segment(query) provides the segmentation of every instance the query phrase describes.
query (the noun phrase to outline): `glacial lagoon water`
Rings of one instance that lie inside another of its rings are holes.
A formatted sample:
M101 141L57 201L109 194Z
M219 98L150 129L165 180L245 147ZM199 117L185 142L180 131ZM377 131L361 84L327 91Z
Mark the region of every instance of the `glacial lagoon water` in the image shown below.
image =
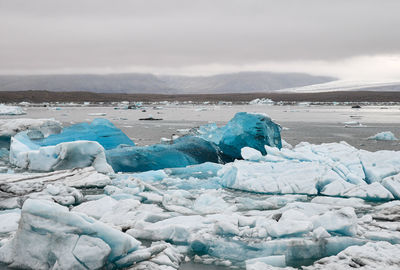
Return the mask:
M138 145L149 145L187 134L199 126L215 121L221 127L239 111L265 113L282 126L282 139L293 145L305 141L310 144L302 144L292 150L286 143L282 151L266 147L267 157L249 150L241 155L249 159L222 165L204 165L174 170L169 169L131 174L111 174L108 180L94 171L67 171L56 174L27 175L33 179L47 179L39 188L21 174L0 175L1 188L6 197L16 192L31 199L22 212L46 219L45 224L28 217L23 224L39 226L41 230L57 234L51 222L67 223L71 226L83 226L75 222L81 214L87 215L89 223L95 224L99 220L125 233L105 231L103 225L98 225L97 233L119 235L121 241L127 234L143 241L144 246L136 256L147 256L144 251L149 252L157 258L157 262L175 265L180 260L184 260L179 269L226 269L245 268L245 259L256 258L265 262L282 263L283 253L285 265L296 267L309 265L322 257L334 255L350 246L362 245L368 242L399 244L400 238L396 231L398 200L398 166L400 158L398 152L386 152L372 153L360 150L400 150L398 141L374 141L367 138L382 131L391 131L399 137L400 107L364 106L360 109L353 109L348 106L293 106L237 105L230 106L166 104L162 106L148 106L142 110L123 110L112 107L61 107L57 108L27 107L25 118L44 118L53 117L67 126L84 121L90 122L100 116L111 121ZM71 217L56 222L33 205L41 205L55 213L67 213ZM95 239L84 237L76 248L95 242L104 247L98 238L112 246L116 243L103 235ZM18 233L37 240L36 232L23 225ZM123 266L136 258L132 254L112 263ZM164 119L157 121L141 121L137 119L150 115ZM7 210L2 213L10 219L15 218L15 213ZM159 243L159 239L175 244L174 248ZM187 255L177 261L171 258L181 253ZM55 201L38 204L37 199ZM69 207L72 211L56 206L60 204ZM130 245L132 250L138 249L133 241ZM65 179L75 179L71 186ZM167 253L172 261L164 261ZM20 115L1 118L21 118ZM16 258L14 263L23 263ZM10 228L16 225L10 221ZM379 245L373 248L387 248ZM85 259L92 258L89 253Z

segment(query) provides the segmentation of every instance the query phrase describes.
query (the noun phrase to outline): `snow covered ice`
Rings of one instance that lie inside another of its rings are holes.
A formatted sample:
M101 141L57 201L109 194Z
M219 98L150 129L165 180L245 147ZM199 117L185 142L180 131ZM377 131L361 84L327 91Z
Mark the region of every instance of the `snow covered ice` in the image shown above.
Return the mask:
M62 129L59 122L49 119L32 120L22 119L13 123L5 121L0 126L4 136L12 137L7 170L0 174L0 263L9 267L32 269L178 269L185 263L189 268L191 263L219 266L226 269L350 269L354 267L399 269L400 239L400 152L383 150L374 152L358 149L344 142L313 144L304 142L292 147L281 139L281 127L264 114L239 113L225 126L210 124L199 127L197 131L165 144L138 146L108 120L96 120L91 123L76 124Z

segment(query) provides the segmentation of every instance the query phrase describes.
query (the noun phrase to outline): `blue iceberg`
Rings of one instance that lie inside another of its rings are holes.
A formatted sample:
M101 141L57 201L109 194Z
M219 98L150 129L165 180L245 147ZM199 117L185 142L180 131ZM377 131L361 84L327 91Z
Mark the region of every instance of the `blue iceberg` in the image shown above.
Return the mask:
M203 126L199 128L199 134L195 135L188 135L180 138L169 144L156 144L151 146L141 147L130 147L122 146L112 149L106 151L107 162L113 167L114 171L123 172L136 172L168 168L185 167L189 165L201 164L205 162L222 163L230 162L236 159L241 159L241 149L246 146L256 149L266 155L265 145L281 148L282 146L280 134L281 127L264 114L255 114L242 112L236 114L234 118L228 122L226 126L219 128L214 124Z
M29 130L21 132L11 138L10 153L10 163L22 168L38 171L49 171L65 169L80 168L89 166L93 166L97 171L107 173L112 171L111 167L106 163L105 149L111 149L121 145L134 146L134 142L129 139L121 130L117 128L109 121L105 119L96 119L91 123L81 123L65 128L60 134L52 134L46 137L46 134L40 130Z
M281 148L280 127L264 114L237 113L227 125L219 128L215 124L200 127L198 134L184 136L174 141L170 144L157 144L149 146L137 146L119 129L106 119L96 119L91 123L81 123L65 128L60 134L52 134L48 136L39 130L31 130L20 133L13 137L10 154L11 163L20 167L32 170L46 171L79 167L92 165L100 171L105 172L113 171L104 164L106 159L115 172L140 172L159 169L184 167L208 162L217 163L226 163L241 158L241 150L244 146L256 149L266 155L265 145ZM100 165L96 167L91 160L99 160ZM216 168L212 168L212 174L215 174ZM71 162L73 160L80 162Z
M257 114L253 113L239 112L224 126L218 129L214 124L199 128L200 135L198 136L216 144L221 151L225 162L231 161L235 159L241 159L241 149L244 147L250 147L259 151L264 155L266 155L265 145L276 147L280 149L282 145L280 132L282 127L272 121L271 118L264 114Z
M110 121L106 119L99 118L94 120L90 123L81 123L77 124L64 128L60 134L53 134L47 137L35 140L35 144L42 146L49 146L56 145L63 142L80 141L78 140L94 141L98 142L106 150L115 148L121 144L126 145L133 146L135 145L133 141L119 129L113 125Z
M175 140L171 145L161 144L157 144L149 146L139 147L131 147L121 146L117 148L106 151L107 162L113 167L114 171L123 172L136 172L163 169L164 168L184 167L189 165L198 164L206 162L212 162L217 163L221 161L220 156L220 151L216 145L201 138L193 136L186 136Z

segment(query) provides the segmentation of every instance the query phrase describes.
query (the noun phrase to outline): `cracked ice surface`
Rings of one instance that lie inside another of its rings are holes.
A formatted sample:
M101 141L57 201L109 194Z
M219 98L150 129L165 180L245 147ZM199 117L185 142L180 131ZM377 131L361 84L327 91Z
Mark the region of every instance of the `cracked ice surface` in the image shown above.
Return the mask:
M355 267L399 269L400 239L400 153L393 151L367 152L342 142L317 145L302 143L290 149L262 145L256 149L245 146L239 152L244 159L222 164L208 162L180 168L168 168L135 173L102 173L91 167L44 172L0 173L0 262L9 266L36 269L177 269L184 263L191 262L219 266L234 269L274 269L300 267L307 269L351 269ZM213 127L206 127L216 146L222 137Z

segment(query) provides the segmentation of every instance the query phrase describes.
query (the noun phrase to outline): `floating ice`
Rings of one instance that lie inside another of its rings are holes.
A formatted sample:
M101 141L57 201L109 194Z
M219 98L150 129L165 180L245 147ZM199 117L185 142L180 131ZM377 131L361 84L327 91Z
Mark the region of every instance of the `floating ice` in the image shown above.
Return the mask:
M315 145L304 143L298 145L292 149L283 148L280 150L273 147L265 146L267 156L261 156L249 148L244 148L243 153L247 160L237 160L222 167L218 174L224 187L254 192L272 194L307 194L312 195L321 194L330 196L355 197L371 200L390 200L397 196L398 189L396 181L388 180L383 181L384 178L400 173L400 152L392 151L384 151L370 152L357 149L343 142Z
M257 258L246 260L246 270L252 269L257 270L259 270L259 268L257 268L257 264L261 262L261 263L273 266L280 267L285 267L286 265L286 260L284 255L278 255L276 256L272 256Z
M139 147L127 147L123 146L106 151L107 159L108 162L115 171L124 172L134 172L154 170L166 168L183 167L190 165L203 163L206 162L213 162L218 163L220 160L220 154L218 148L213 144L203 139L191 136L184 136L176 140L171 144L157 144L149 146Z
M79 205L73 208L73 211L75 211L83 213L94 218L99 219L107 212L112 210L113 206L117 205L117 201L108 196L106 196L102 198L101 199L82 203Z
M351 207L344 207L339 210L326 212L322 215L312 218L314 228L323 227L328 233L339 233L342 235L355 236L357 232L357 217L353 208Z
M396 174L396 175L387 177L382 180L382 184L386 189L392 193L395 199L399 200L400 198L400 174Z
M0 235L5 234L16 231L18 227L18 225L20 218L20 209L11 209L13 210L8 210L0 211L0 221L1 219L0 226Z
M169 144L159 144L147 147L120 144L120 131L116 130L116 143L101 136L114 128L99 128L101 120L94 129L83 124L83 129L101 130L82 144L74 139L72 130L46 137L40 129L28 130L17 134L11 150L12 155L21 154L17 159L38 167L39 161L43 161L42 167L57 168L94 165L89 157L96 159L97 148L102 149L101 162L107 160L119 171L143 171L136 173L101 174L91 167L45 173L0 173L0 262L12 267L43 268L111 269L115 268L144 269L178 269L181 260L251 269L269 269L309 264L324 257L346 253L349 246L363 245L368 242L385 241L395 244L400 243L399 223L400 202L395 201L375 206L382 201L400 199L400 152L390 151L369 152L357 149L343 142L317 145L302 143L294 147L280 147L279 127L264 115L239 114L224 127L209 125L200 127L198 135L184 136ZM360 266L364 263L351 254L326 258L327 264L315 263L309 269L327 268L349 258L343 265ZM134 238L146 240L146 247L140 245ZM55 162L62 152L67 156ZM381 264L388 263L389 257L384 257ZM372 248L386 250L378 244ZM79 124L72 129L78 134ZM59 141L55 146L45 144Z
M398 140L395 136L391 131L385 131L375 134L375 135L368 138L369 140L386 141L394 141Z
M99 143L106 150L115 148L120 145L128 145L133 146L134 142L129 139L122 131L114 126L109 120L99 118L94 120L90 123L83 123L77 124L64 128L60 134L56 134L45 137L41 139L34 140L34 143L40 146L51 146L59 144L59 143L77 141L81 140L90 141L95 141Z
M0 187L2 194L7 196L9 198L1 202L2 207L7 209L20 207L23 201L28 198L46 199L47 200L56 202L63 205L71 205L81 203L83 200L83 195L79 190L67 185L67 183L73 185L80 181L78 180L91 176L87 173L81 173L77 170L73 171L61 171L56 173L44 174L27 174L23 175L17 174L0 174ZM71 178L71 183L68 183Z
M108 114L106 113L90 113L87 115L92 116L105 116Z
M341 252L335 256L324 258L318 261L311 266L302 268L306 270L323 269L329 270L362 268L363 269L386 269L394 270L400 268L400 259L398 255L400 252L400 245L392 245L387 242L378 242L374 243L370 242L362 246L351 246Z
M196 254L201 255L208 254L211 256L235 262L243 262L250 259L264 257L285 255L287 265L295 265L301 260L310 260L317 259L328 256L335 255L349 246L365 244L365 240L347 237L332 237L324 239L324 241L315 241L311 239L301 238L285 238L273 240L247 243L243 241L238 241L226 239L207 234L199 235L191 241L190 246L191 250Z
M225 126L218 129L215 125L200 127L198 136L184 136L175 140L170 144L159 144L143 147L127 147L123 146L106 151L107 159L109 163L115 171L124 172L132 172L154 170L166 168L181 167L208 162L218 163L231 161L242 157L241 150L244 147L251 147L265 154L264 144L281 148L280 126L276 124L268 117L261 114L237 113L233 119Z
M50 269L54 268L65 269L98 269L110 265L117 260L131 252L139 248L140 242L126 234L105 225L86 216L75 213L69 212L67 208L52 202L40 200L30 200L25 201L22 211L20 225L16 234L13 239L0 248L0 261L13 267L35 269Z
M11 141L10 152L10 162L19 167L39 171L48 171L64 169L79 168L90 166L94 167L100 172L112 172L112 168L107 164L104 149L109 149L117 147L121 144L128 145L134 145L134 143L120 130L115 127L112 123L105 119L95 119L91 124L83 123L65 128L60 134L53 134L47 137L39 130L34 130L21 132L14 136Z
M21 168L24 168L35 171L48 171L87 167L92 165L97 171L107 173L112 172L112 168L107 163L104 149L98 142L90 141L75 141L62 143L52 146L40 146L29 139L29 132L22 132L11 138L10 155L10 163L11 163Z
M0 140L10 140L10 137L15 135L19 132L27 130L39 130L44 136L48 136L52 134L60 133L62 129L62 126L60 122L53 119L34 119L21 118L17 119L6 119L0 120Z
M329 175L329 169L325 166L312 162L307 163L286 161L277 163L273 163L261 162L257 163L246 161L235 161L224 166L219 172L222 183L225 187L242 190L254 192L277 194L297 193L314 195L318 193L317 186L318 180L326 178L329 179L335 175Z
M365 180L367 183L380 182L385 178L400 173L400 151L388 151L384 150L375 152L370 152L362 150L359 150L359 156L364 172L365 176Z
M15 195L25 195L30 193L30 192L43 190L47 184L56 183L78 188L84 188L103 187L111 183L111 179L106 175L99 173L92 167L86 167L88 168L69 170L62 170L54 172L46 173L5 174L0 174L0 185L3 192L9 192Z
M25 112L21 107L15 106L10 106L2 104L0 104L0 115L20 115L25 114Z
M210 162L207 162L197 165L188 166L184 168L169 168L164 170L168 176L173 177L177 177L181 179L187 179L191 177L199 178L200 179L204 179L217 176L218 171L222 168L223 165Z
M249 147L245 147L241 149L241 155L245 160L256 161L260 160L262 157L262 156L261 152L255 149Z
M204 214L217 213L226 212L224 211L234 210L228 206L230 205L228 204L215 192L211 191L212 192L205 193L199 196L196 200L193 205L193 209L198 212Z
M221 150L226 157L227 161L241 158L241 149L244 147L250 147L259 151L265 155L266 153L264 146L266 145L276 147L280 149L282 147L280 133L281 127L275 123L267 116L263 114L256 114L241 112L235 115L226 125L220 128L209 128L208 130L200 129L201 135L198 135L207 140L214 142Z
M252 100L249 103L249 105L274 105L275 102L272 100L268 98L260 98L262 99L257 98Z

